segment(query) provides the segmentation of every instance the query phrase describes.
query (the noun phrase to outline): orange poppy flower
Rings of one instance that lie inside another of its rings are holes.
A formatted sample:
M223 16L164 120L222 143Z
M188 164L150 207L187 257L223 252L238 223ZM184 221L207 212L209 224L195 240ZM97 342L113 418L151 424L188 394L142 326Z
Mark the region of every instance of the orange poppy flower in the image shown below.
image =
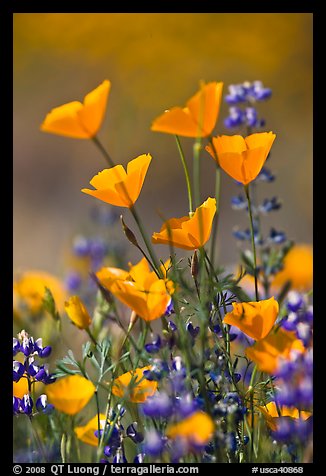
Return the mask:
M172 218L164 223L159 233L155 232L152 236L152 242L155 244L170 244L178 248L189 250L194 250L204 246L209 239L213 220L216 210L216 198L208 198L202 205L198 207L192 217L187 216L180 218Z
M276 136L271 132L264 132L250 135L245 138L239 135L228 136L224 135L213 138L213 143L218 159L219 166L229 175L237 181L247 185L257 177L263 166ZM210 144L205 148L216 161L216 157L214 151Z
M218 116L220 107L223 84L222 82L211 82L202 86L198 92L188 100L185 107L174 107L166 111L152 122L151 130L161 132L173 134L188 137L205 137L211 134L215 126Z
M170 294L173 293L173 286L172 282L165 279L159 279L154 271L150 270L148 263L144 257L137 265L131 266L129 272L121 269L110 267L105 267L98 271L96 275L102 285L105 287L122 302L133 310L140 317L147 321L151 321L161 317L165 312L171 298Z
M272 296L270 299L258 301L259 302L232 303L233 310L225 315L224 319L224 323L235 326L250 337L256 340L260 340L267 336L274 324L278 315L279 309L278 303Z
M98 439L94 434L97 429L98 431L98 417L96 414L86 425L77 427L74 430L78 438L83 442L92 446L98 446ZM99 415L100 421L100 429L104 429L105 426L106 416L107 415L101 414Z
M284 266L282 270L276 274L272 283L272 288L279 288L289 281L291 282L291 289L302 291L306 291L310 290L313 284L313 250L312 245L302 244L300 245L294 245L285 256L284 261Z
M150 381L144 378L143 373L146 370L150 370L151 368L149 365L144 367L135 369L135 371L130 371L123 374L114 380L112 388L112 393L117 396L123 398L123 397L134 403L143 403L148 397L153 396L157 389L158 383L155 381Z
M290 357L291 351L295 351L303 353L305 349L300 339L297 339L293 332L286 331L280 328L275 332L271 332L265 338L260 340L250 347L246 348L245 353L247 357L257 364L259 370L272 374L277 370L280 357L289 361Z
M276 405L274 401L273 401L264 406L258 406L258 408L265 418L267 425L271 428L272 432L277 430L277 420L280 416L282 417L289 417L295 419L300 419L307 420L312 414L311 412L301 411L294 407L290 407L284 406L280 407L280 413L281 415L279 416Z
M197 411L184 419L184 420L178 423L169 425L166 431L166 435L172 439L177 438L182 438L186 439L188 443L192 444L201 445L206 445L213 436L214 429L214 425L213 421L209 415L201 411Z
M110 81L106 80L95 89L85 96L83 103L78 101L74 101L52 109L47 115L41 126L42 131L79 139L91 139L96 135L103 121L107 103L108 96L111 85Z
M49 401L53 404L55 408L62 412L70 415L74 415L84 408L94 394L95 390L95 387L93 383L80 375L72 375L60 379L47 387L46 391Z
M49 288L53 296L56 306L60 312L63 308L64 301L66 297L66 292L63 285L58 278L46 272L37 270L31 270L23 273L14 281L14 292L17 303L22 302L32 314L40 312L43 307L43 300L45 293L45 289Z
M133 206L138 198L142 188L146 174L152 158L150 154L143 154L132 160L127 164L127 173L122 165L117 165L111 168L103 170L93 177L90 183L96 190L87 189L85 188L81 190L83 192L112 205L129 208Z
M80 329L86 329L90 326L91 322L91 318L85 306L78 296L71 296L69 301L65 302L65 309L67 314L72 322Z

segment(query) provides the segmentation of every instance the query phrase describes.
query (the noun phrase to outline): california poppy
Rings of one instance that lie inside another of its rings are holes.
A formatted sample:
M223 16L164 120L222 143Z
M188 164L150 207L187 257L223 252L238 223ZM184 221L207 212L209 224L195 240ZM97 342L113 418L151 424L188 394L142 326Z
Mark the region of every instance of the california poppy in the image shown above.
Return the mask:
M228 136L224 135L213 138L213 144L214 148L210 145L206 146L206 149L223 170L234 179L242 184L246 185L255 179L261 170L266 160L276 135L271 132L264 132L249 135L245 138L239 135ZM215 151L217 155L216 159Z
M94 434L98 429L98 415L95 415L88 423L82 426L75 427L74 431L79 439L83 442L90 445L94 446L98 446L98 439ZM99 417L100 423L100 429L104 430L106 419L106 415L100 413Z
M84 408L94 394L95 390L95 387L93 383L80 375L72 375L60 379L47 387L46 391L49 401L53 404L55 408L62 412L70 415L74 415Z
M258 406L258 408L265 418L267 425L271 428L272 432L277 430L277 419L280 417L289 417L295 419L300 419L306 420L313 414L305 411L299 411L297 408L284 406L280 407L280 416L278 412L276 405L273 400L264 406Z
M174 107L166 111L152 122L151 130L161 132L188 137L205 137L211 134L215 126L219 113L223 83L221 82L211 82L202 86L198 92L188 100L185 107Z
M171 282L165 279L159 279L154 271L151 271L145 257L137 265L131 266L129 272L118 268L109 267L105 267L98 271L96 275L101 284L122 302L132 309L140 317L147 321L151 321L161 317L165 312L171 298L170 293L173 293L173 286Z
M290 282L291 288L300 291L306 291L310 290L313 284L313 249L311 245L305 244L298 244L293 246L285 256L283 269L276 274L272 283L272 288L281 288L286 282Z
M28 309L32 314L40 312L43 306L43 299L45 295L46 288L49 288L53 296L56 305L59 310L63 309L64 301L66 297L66 292L63 285L58 278L46 272L37 270L31 270L25 272L18 276L14 283L14 292L18 305L20 300Z
M69 301L65 302L65 309L67 314L72 322L80 329L86 329L90 326L91 322L91 318L84 304L78 296L71 296Z
M267 336L274 324L278 315L279 309L278 303L272 296L270 299L258 301L259 302L232 303L233 310L225 315L224 319L224 323L235 326L250 337L256 340L260 340Z
M184 419L180 422L174 424L170 424L167 428L166 435L171 438L184 438L189 444L202 445L206 445L213 436L214 428L214 424L212 418L207 414L201 411L197 411Z
M260 340L250 347L246 348L245 353L248 358L255 362L261 372L266 372L272 374L277 370L279 363L279 359L281 358L289 360L292 349L298 352L304 352L304 347L301 340L297 339L293 332L286 331L280 328L275 332L270 332L265 338Z
M170 244L178 248L189 250L194 250L204 246L209 239L213 220L216 210L216 198L208 198L202 205L198 207L192 217L186 216L179 218L172 218L164 223L159 233L155 232L152 236L152 242L155 244Z
M103 121L107 103L108 96L111 85L110 81L104 80L100 85L85 96L83 103L77 101L73 101L52 109L47 115L41 126L42 131L79 139L91 139L96 135Z
M138 198L142 188L146 174L152 158L150 154L143 154L132 160L128 163L126 172L122 165L117 165L111 168L103 170L93 177L90 183L96 190L93 190L84 188L81 191L87 194L91 195L100 200L113 205L129 208L133 206Z
M112 393L117 396L122 398L126 398L130 401L134 403L143 403L148 397L152 396L156 392L158 383L155 381L150 381L144 378L143 372L146 370L150 370L151 368L149 365L144 367L135 369L135 371L130 371L123 374L114 380L112 389Z

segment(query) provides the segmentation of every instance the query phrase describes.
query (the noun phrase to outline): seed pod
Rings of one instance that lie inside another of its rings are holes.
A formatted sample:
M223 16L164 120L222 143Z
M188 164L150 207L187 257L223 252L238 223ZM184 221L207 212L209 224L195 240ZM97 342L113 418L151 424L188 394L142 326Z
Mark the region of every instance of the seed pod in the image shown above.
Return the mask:
M123 219L123 217L124 216L120 215L120 218L123 230L129 242L136 246L138 249L139 247L139 245L135 236L133 232L128 228Z
M193 278L196 278L198 276L199 270L199 263L198 259L197 250L195 250L191 260L191 274Z

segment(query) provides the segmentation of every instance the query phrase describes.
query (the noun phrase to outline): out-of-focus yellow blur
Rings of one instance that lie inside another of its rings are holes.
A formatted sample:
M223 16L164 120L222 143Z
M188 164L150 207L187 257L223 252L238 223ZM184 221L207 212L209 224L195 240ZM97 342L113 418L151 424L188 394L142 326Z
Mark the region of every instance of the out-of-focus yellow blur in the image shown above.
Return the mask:
M100 14L16 14L14 19L14 266L19 269L38 268L60 273L63 266L63 253L75 232L87 228L89 210L96 200L79 192L96 173L107 166L91 141L69 139L40 132L39 127L49 109L72 100L80 100L106 78L112 82L106 118L99 135L116 162L125 163L143 153L151 153L153 160L137 205L146 220L147 231L159 230L161 223L158 211L167 218L187 214L187 195L182 170L173 136L150 132L151 121L169 107L183 104L198 89L199 81L224 81L226 94L228 84L259 79L274 91L272 99L257 106L267 122L266 129L277 133L269 165L277 175L276 183L260 186L260 197L279 195L284 201L283 209L264 219L264 226L286 231L289 237L299 242L310 242L312 238L312 14L207 14L112 13ZM223 265L237 260L236 241L230 238L233 225L245 225L245 215L231 210L230 197L239 190L229 177L223 175L221 207L219 254ZM207 153L202 152L202 200L214 193L214 162ZM223 103L215 133L227 133L222 122L229 108ZM192 139L183 139L187 160L191 163ZM162 258L167 258L168 249L161 247ZM137 256L137 250L131 250L130 257ZM124 211L125 218L131 223L128 212Z

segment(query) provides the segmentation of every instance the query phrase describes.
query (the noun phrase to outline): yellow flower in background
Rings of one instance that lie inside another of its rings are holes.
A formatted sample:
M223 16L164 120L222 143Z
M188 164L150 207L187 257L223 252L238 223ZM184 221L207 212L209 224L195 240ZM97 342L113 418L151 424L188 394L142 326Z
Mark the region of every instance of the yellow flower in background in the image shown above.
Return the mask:
M23 273L15 279L14 286L15 301L18 305L20 301L26 305L29 311L36 314L41 311L43 304L43 300L45 292L45 288L49 288L53 296L56 305L59 311L63 309L66 296L66 292L63 285L58 278L44 271L32 270Z
M98 415L95 415L88 423L83 426L76 427L74 430L78 438L83 442L92 446L98 447L98 439L94 434L98 429ZM104 429L106 419L106 415L100 413L99 417L100 421L100 429Z
M271 132L263 132L250 135L245 138L239 135L228 136L224 135L213 138L213 145L215 149L210 145L205 148L216 161L215 150L216 152L219 166L229 175L234 179L242 184L247 185L257 177L263 166L274 141L276 135Z
M313 282L313 249L311 245L305 244L299 244L293 246L286 255L284 259L284 267L280 272L276 274L272 283L272 288L279 288L289 281L291 282L291 289L299 291L308 291L312 288Z
M23 398L24 395L29 393L28 385L28 381L27 378L22 378L17 382L13 382L13 396L17 397L18 398Z
M114 383L112 389L112 393L117 396L121 398L126 398L130 401L134 403L143 403L148 397L152 396L156 392L158 384L156 381L150 381L144 378L143 373L146 370L151 370L151 366L144 366L146 367L138 368L134 371L130 371L123 374L114 380Z
M90 183L96 190L83 188L81 191L109 204L129 208L133 206L137 200L141 191L145 178L146 174L152 158L150 154L143 154L132 160L128 163L126 172L122 165L117 165L109 169L105 169L93 177Z
M165 312L171 298L170 293L174 292L172 282L165 279L159 279L154 271L151 270L145 257L139 263L133 266L131 264L129 272L118 268L109 267L105 267L99 270L96 275L102 285L106 288L123 303L132 309L140 317L147 321L151 321L161 317Z
M280 328L275 332L271 332L265 338L260 340L250 347L247 347L245 351L246 356L251 360L256 363L260 371L272 374L278 369L279 361L281 359L289 360L290 358L291 351L295 351L303 353L305 350L301 340L297 339L294 332L290 332Z
M94 394L95 390L95 387L92 382L79 375L73 375L71 376L65 377L58 380L52 384L46 387L46 393L50 403L52 403L57 410L70 415L75 415L85 407Z
M175 424L171 424L167 427L166 434L169 438L185 438L188 443L192 444L201 445L205 445L209 442L213 435L214 429L214 423L211 417L207 414L201 411L197 411L180 422Z
M91 318L85 306L81 300L78 296L71 296L69 300L65 302L65 309L67 314L72 322L80 329L86 329L90 326L91 322Z
M235 326L250 337L256 340L264 339L271 330L278 316L279 308L278 302L272 296L270 299L258 301L259 302L232 303L233 310L225 315L224 319L224 323Z
M220 107L223 84L222 82L211 82L202 86L198 92L188 100L185 107L174 107L166 111L152 122L151 130L161 132L188 137L205 137L211 134L216 124Z
M216 210L216 198L208 198L202 205L198 207L192 217L187 216L180 218L174 218L170 219L164 223L159 233L155 232L152 236L152 242L155 244L170 244L178 248L189 250L194 250L204 246L207 241L209 240L213 221Z
M294 407L290 407L284 406L280 407L280 416L278 413L276 405L274 401L273 401L264 406L258 406L258 408L265 418L267 425L271 428L272 432L277 430L277 421L279 417L289 417L295 419L300 419L307 420L312 414L311 412L301 411Z
M42 131L79 139L90 139L94 137L100 128L103 121L106 109L107 101L111 85L110 81L104 80L100 85L85 96L83 103L77 101L73 101L52 109L47 115L41 126Z

